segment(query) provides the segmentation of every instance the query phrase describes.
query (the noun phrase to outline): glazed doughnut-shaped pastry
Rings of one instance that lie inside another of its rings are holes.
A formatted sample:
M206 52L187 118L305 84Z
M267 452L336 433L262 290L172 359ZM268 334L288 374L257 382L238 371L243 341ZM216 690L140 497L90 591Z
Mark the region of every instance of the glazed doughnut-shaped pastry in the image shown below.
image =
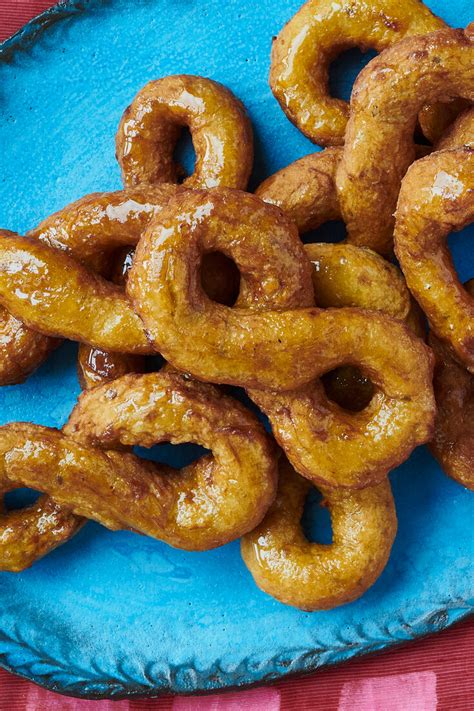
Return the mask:
M330 63L341 53L350 48L357 47L364 51L373 48L380 52L407 36L425 34L447 26L418 0L405 0L399 3L392 0L344 0L337 4L329 0L308 0L285 26L273 42L271 59L270 84L272 91L286 115L310 140L321 145L342 145L349 113L349 105L341 99L330 97L328 81Z
M187 188L207 188L222 186L245 189L253 165L253 138L251 124L242 103L225 87L219 83L203 77L188 75L175 75L150 82L138 92L132 103L123 114L116 137L116 156L122 170L123 183L126 187L146 183L176 183L185 171L174 161L173 152L183 127L187 126L190 131L196 156L194 173L183 181Z
M406 38L371 61L357 77L351 100L351 113L347 128L343 157L337 169L336 180L343 217L352 243L367 246L383 254L389 254L392 248L395 210L402 179L415 154L413 135L418 111L424 103L459 96L474 101L474 37L468 31L445 29L420 37Z
M313 230L328 221L341 219L341 212L335 186L336 169L342 157L343 148L328 148L324 150L310 154L291 163L262 182L254 193L264 201L278 206L295 222L301 234ZM428 146L416 146L417 158L426 155L426 150L430 150ZM350 242L350 234L345 241Z
M302 532L301 521L305 500L311 484L299 476L285 460L280 465L278 492L276 499L262 522L241 540L241 551L243 559L259 588L283 603L309 611L330 609L357 599L377 580L388 560L397 529L397 518L389 481L357 491L320 489L324 499L324 504L330 511L333 534L332 544L310 543Z
M147 230L139 244L127 287L156 347L171 364L202 379L273 391L267 398L273 403L288 390L318 393L311 401L322 415L319 426L321 456L317 465L300 471L312 479L336 485L356 487L383 479L388 469L404 460L415 446L431 437L434 409L432 386L432 358L426 346L398 321L386 315L355 308L332 309L302 308L313 301L312 270L293 224L278 209L247 194L221 189L193 192L176 199ZM369 409L353 418L328 402L318 381L310 388L311 382L333 368L348 364L361 367L378 388ZM201 253L216 249L233 258L241 273L241 291L235 308L209 302L200 286L197 267ZM407 297L404 310L411 308ZM300 436L295 432L295 448Z
M277 482L277 463L273 444L256 418L240 404L209 385L195 383L178 373L155 373L146 375L130 375L84 393L64 429L67 435L56 430L27 423L16 423L0 427L0 488L2 492L20 485L26 485L48 494L30 510L10 512L0 525L16 525L10 536L8 531L0 546L0 569L20 570L72 535L82 523L76 516L92 519L113 530L131 529L187 550L206 550L223 544L247 532L258 524L274 499ZM213 452L177 472L169 467L142 460L131 454L115 451L101 451L80 442L94 442L95 446L110 447L139 443L148 446L161 441L201 443ZM50 517L43 521L44 537L41 532L41 518Z
M388 412L392 405L389 400L383 406L379 399L382 394L360 370L345 366L326 374L322 380L315 380L304 387L285 392L266 390L249 390L250 396L268 417L275 437L298 472L317 484L354 488L363 487L381 481L389 470L401 463L416 444L429 437L432 430L432 415L413 441L405 431L402 422ZM326 308L355 306L381 312L406 323L417 333L421 332L419 316L399 270L369 250L346 244L308 244L305 249L314 266L313 277L317 304ZM434 413L434 405L426 401L419 411ZM384 420L391 423L387 429Z
M454 99L448 103L438 104L431 106L424 106L418 114L418 119L423 135L434 145L438 147L442 138L450 129L452 125L460 114L464 113L470 107L470 102L463 99Z
M86 343L108 350L129 353L154 353L153 349L146 336L142 324L122 290L89 270L73 258L34 239L9 234L0 239L0 303L14 316L20 319L27 326L46 335L65 338Z
M436 145L436 150L441 150L451 148L458 148L464 145L474 148L474 107L472 107L461 113L457 117L443 134Z
M448 349L431 333L429 342L436 356L436 364L434 376L434 386L437 405L437 414L433 439L430 444L430 449L446 473L465 487L474 490L474 376L459 365L452 357ZM464 285L466 290L474 297L474 279Z
M337 166L342 156L342 148L329 148L322 151L308 155L290 164L262 182L254 193L266 202L279 206L296 224L301 233L315 229L327 221L340 219L341 213L335 187L335 175Z
M58 505L49 496L44 495L29 507L18 510L4 511L0 512L0 571L19 572L29 567L40 558L66 542L82 527L84 520L71 513L69 509ZM3 480L0 486L0 493L1 499L10 490L16 489L18 485Z
M416 162L408 171L402 183L396 214L395 239L395 249L409 288L429 320L431 328L440 340L448 344L458 361L474 374L474 297L463 288L457 276L446 242L448 235L453 231L460 230L472 221L474 214L474 149L467 147L437 152Z
M134 188L126 191L91 194L69 205L49 217L28 233L28 236L59 250L67 252L88 267L101 271L109 264L112 253L119 248L137 243L144 228L180 188L172 185L161 185ZM0 386L21 382L43 362L48 355L60 342L30 328L0 307ZM84 367L92 374L91 360L99 365L104 357L99 354L90 358L84 353ZM109 358L108 366L112 366L111 360L118 365L121 357L116 354ZM15 234L5 230L0 232L0 237ZM107 366L107 370L116 370Z
M213 454L203 457L170 477L170 471L160 472L161 465L153 465L146 477L146 491L136 515L149 517L150 523L129 523L131 527L187 550L204 550L224 544L250 530L261 520L274 498L276 490L277 463L273 444L256 417L235 400L223 394L213 386L193 381L180 373L170 371L140 375L131 374L87 392L81 396L64 429L65 433L85 444L108 449L121 445L150 447L157 443L167 441L172 443L193 442L210 449ZM126 509L128 496L124 496L123 505Z

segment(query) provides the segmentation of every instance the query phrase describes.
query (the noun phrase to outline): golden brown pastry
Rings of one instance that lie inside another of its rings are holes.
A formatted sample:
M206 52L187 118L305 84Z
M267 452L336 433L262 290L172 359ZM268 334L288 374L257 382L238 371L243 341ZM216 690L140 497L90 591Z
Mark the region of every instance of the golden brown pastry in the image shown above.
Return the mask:
M311 543L305 538L301 525L304 503L311 484L298 475L286 461L281 462L277 498L262 522L241 540L242 556L256 583L262 590L284 603L309 611L330 609L357 599L375 582L386 565L397 529L397 518L389 482L385 481L377 486L355 491L341 489L323 490L324 503L331 515L333 538L331 544Z
M474 38L469 31L445 29L420 37L406 38L371 61L357 77L351 100L351 115L348 123L342 160L337 168L336 179L342 213L352 243L369 247L383 254L391 253L393 241L394 215L401 181L408 167L413 161L415 152L413 137L418 111L424 103L457 97L474 100Z
M181 374L168 372L126 376L86 392L82 395L63 432L27 423L16 423L0 427L0 491L5 492L22 484L49 494L29 509L7 513L1 517L0 570L21 570L71 536L82 522L77 516L95 520L111 529L132 529L186 550L206 550L233 540L257 525L274 499L277 481L277 464L274 445L256 418L239 403L210 385L193 382ZM174 443L197 442L212 452L179 471L112 449L125 445L141 444L149 447L163 440Z
M183 181L187 188L196 188L222 186L245 189L253 165L253 138L251 125L242 103L224 86L210 79L189 75L175 75L150 82L138 92L132 103L124 112L116 137L116 155L122 170L124 186L135 186L140 184L175 183L184 175L183 169L175 161L173 152L183 127L187 126L190 131L196 156L194 173Z
M408 286L429 320L431 328L440 339L449 345L455 356L470 372L474 373L474 299L461 284L457 276L446 242L448 236L452 231L460 230L472 221L474 214L474 149L466 146L459 149L449 149L434 153L416 162L408 171L402 183L396 214L395 239L395 249Z
M337 4L330 0L308 0L283 28L275 39L272 48L270 83L273 92L287 116L309 139L321 145L342 145L349 113L349 105L341 99L330 96L328 84L329 66L338 55L348 49L357 47L364 51L373 48L380 52L408 36L423 35L447 26L418 0L369 0L343 0ZM436 108L430 121L439 120L440 109Z
M309 393L304 413L314 405L319 444L317 464L301 469L301 458L308 455L301 440L301 429L293 426L292 439L299 458L298 470L317 481L355 487L382 480L388 469L403 461L415 446L431 437L434 414L431 352L399 320L385 314L354 308L321 309L307 306L313 302L312 269L294 226L276 207L259 201L255 196L223 189L193 191L176 199L148 229L138 246L127 289L157 349L175 366L201 379L264 391L256 402L267 411L267 400L273 412L285 412L287 391ZM359 365L378 388L369 409L352 417L326 402L318 377L340 365ZM231 308L209 301L200 286L197 267L202 253L216 249L233 258L241 273L241 290L236 307ZM405 291L403 317L412 309ZM353 446L352 457L342 454Z
M325 486L363 487L381 481L389 471L407 458L415 446L430 438L432 430L434 404L430 396L417 402L417 395L410 405L396 405L371 382L369 370L360 371L346 364L320 378L292 391L249 390L250 396L269 418L275 437L298 472L316 483ZM347 244L308 244L305 249L314 266L313 276L317 305L327 308L355 306L381 312L406 323L417 333L421 332L419 315L398 269L370 250ZM417 425L418 415L424 412L422 428Z

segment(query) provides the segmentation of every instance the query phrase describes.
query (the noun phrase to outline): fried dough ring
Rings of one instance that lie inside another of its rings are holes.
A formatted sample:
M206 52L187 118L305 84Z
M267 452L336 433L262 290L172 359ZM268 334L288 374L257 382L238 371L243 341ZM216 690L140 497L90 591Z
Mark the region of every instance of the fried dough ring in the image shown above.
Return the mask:
M145 227L175 193L183 189L172 185L142 186L124 191L90 194L67 206L49 217L28 233L28 237L72 256L87 267L102 270L114 251L125 246L136 245ZM0 386L20 382L42 363L58 341L38 332L40 322L34 322L31 329L0 306L0 315L3 335L0 347ZM96 284L96 276L92 277L82 269L78 271L76 263L66 260L68 271L80 281L85 278L80 291L87 304L89 297L85 292L89 283ZM47 333L56 332L63 337L68 334L61 332L62 308L59 302L54 318L54 323L47 324ZM12 243L19 237L14 233L0 230L0 261L3 269L9 268L4 260L8 258L8 254L2 255L3 237L12 237ZM29 297L37 300L37 284L33 266ZM47 264L56 264L56 252L42 250ZM15 300L17 316L22 317L24 300ZM108 361L109 371L113 360L120 369L120 356L114 355ZM83 333L82 316L80 313L75 328ZM58 298L62 298L59 291L62 279L54 285ZM103 283L102 287L109 293L108 284ZM63 255L59 255L60 264L64 265ZM117 294L118 289L112 289L111 296ZM82 303L78 302L77 309L82 308ZM4 280L4 276L0 274L0 283ZM23 258L28 261L28 253ZM75 294L68 294L71 299Z
M284 27L275 39L272 47L270 85L274 95L287 116L310 140L321 145L342 145L349 113L349 105L341 99L330 97L328 85L329 65L341 52L357 46L363 51L373 48L380 52L407 36L424 34L446 27L445 23L418 0L405 0L401 3L393 0L345 0L337 5L331 0L308 0ZM432 120L437 120L438 108Z
M470 372L474 374L474 297L465 290L458 279L446 242L449 233L461 229L472 221L474 214L474 148L465 147L437 152L415 163L408 171L402 183L396 214L395 241L397 255L409 288L428 318L432 329L439 338L450 346L455 356Z
M259 588L284 603L309 611L330 609L357 599L377 580L388 560L397 529L396 512L389 482L385 481L377 486L355 491L322 489L324 504L330 510L333 533L332 544L310 543L301 529L301 518L310 483L298 476L286 461L280 467L277 498L261 523L241 539L241 551L243 559Z
M458 364L452 357L449 350L431 333L429 342L436 356L436 364L434 378L434 388L438 408L433 439L430 444L430 449L446 473L455 480L469 489L474 490L474 376ZM465 286L474 297L474 279Z
M383 254L391 253L394 222L393 217L402 178L414 158L413 134L418 111L424 103L461 96L470 100L474 100L474 38L468 28L466 32L448 29L438 31L425 36L406 38L371 61L362 71L356 81L351 100L351 114L347 127L343 157L335 174L342 214L352 243L370 247Z
M224 544L250 530L260 521L275 497L277 481L277 465L273 444L256 417L235 400L223 394L213 386L196 382L177 372L161 372L142 375L131 374L82 394L64 429L65 433L85 444L103 448L113 448L119 445L133 446L139 444L146 447L165 441L173 443L194 442L212 450L212 455L207 455L176 473L169 467L161 474L161 465L153 465L146 481L148 491L160 493L143 498L136 513L142 523L132 522L129 526L165 541L171 545L189 550L205 550ZM123 505L126 510L128 496L123 496Z
M328 487L335 486L357 488L380 482L392 468L404 461L415 446L429 439L432 429L434 406L430 399L425 400L419 410L424 413L425 423L418 432L406 432L403 423L389 399L383 404L373 385L354 368L344 367L336 370L325 385L319 380L289 392L262 390L249 390L250 396L269 418L274 435L297 471L317 484ZM420 327L417 313L399 270L369 250L346 244L308 244L305 249L314 266L313 277L317 302L320 306L341 308L350 306L379 311L409 324L418 333ZM413 424L418 418L414 411L411 417ZM358 412L360 402L365 406Z
M460 113L444 133L436 145L436 150L441 150L451 148L457 148L464 145L474 148L474 106L461 113Z
M33 505L20 510L0 511L0 571L19 572L29 567L37 560L66 542L85 524L83 519L72 514L68 508L59 506L48 496L42 496ZM0 487L0 499L9 491L18 488L19 484L3 481ZM15 445L12 438L11 443L12 451ZM3 435L0 428L0 442ZM0 473L3 466L0 462Z
M434 407L431 383L432 361L429 351L400 322L385 315L356 308L333 309L301 308L312 301L312 273L293 225L277 208L259 201L256 197L235 191L216 189L211 191L195 191L177 198L147 230L139 244L127 288L157 348L169 362L201 379L253 388L272 388L272 394L261 393L272 403L287 395L278 391L300 388L304 393L313 379L338 366L348 364L362 367L379 389L367 413L359 413L356 426L364 432L363 462L347 460L335 466L326 453L324 463L300 471L315 481L355 487L382 480L389 468L404 460L415 446L431 436ZM234 259L241 272L241 291L237 308L233 309L209 302L200 287L196 267L203 251L218 249ZM312 388L327 411L326 419L321 426L327 446L328 438L336 447L342 430L355 430L350 416L326 401L321 385L317 382ZM384 439L383 434L388 434L382 458L381 447L375 441ZM368 446L368 437L374 439L374 452ZM352 443L346 437L345 448Z
M122 290L84 267L69 255L53 249L31 238L7 235L0 240L0 303L13 315L30 328L49 336L60 337L87 343L108 350L129 353L153 353L140 321Z
M81 397L63 432L27 423L16 423L0 427L0 491L24 485L46 492L52 499L45 497L30 510L12 512L1 522L5 528L15 525L14 533L0 547L0 569L20 570L69 537L82 523L74 514L92 519L113 530L132 529L187 550L206 550L233 540L257 525L274 499L277 482L277 465L273 444L256 418L241 405L209 385L193 382L176 373L155 373L146 375L129 375L88 392ZM184 442L194 441L212 449L212 453L177 472L169 467L142 460L130 454L112 451L102 452L89 446L116 447L120 444L150 446L159 441Z
M207 78L189 75L175 75L150 82L138 92L132 103L124 112L116 137L116 156L122 170L123 183L126 187L146 183L152 184L167 182L176 183L184 171L174 160L173 151L183 127L187 126L190 131L196 155L194 173L183 181L187 188L224 186L245 189L253 165L253 138L251 125L242 103L224 86Z

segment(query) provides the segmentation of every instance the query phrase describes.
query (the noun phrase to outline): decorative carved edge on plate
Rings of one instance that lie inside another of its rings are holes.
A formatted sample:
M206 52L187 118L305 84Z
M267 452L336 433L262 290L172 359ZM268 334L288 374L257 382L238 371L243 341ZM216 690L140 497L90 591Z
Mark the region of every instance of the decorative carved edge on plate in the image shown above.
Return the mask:
M455 599L439 604L435 611L410 621L401 615L393 619L392 624L377 625L371 632L367 629L369 625L361 624L339 631L333 644L327 645L315 638L313 647L286 650L266 660L249 657L232 669L225 668L219 659L208 669L198 670L192 660L181 666L168 665L166 670L158 668L159 662L149 662L134 670L127 668L131 660L119 660L112 675L101 669L98 662L91 660L88 668L79 666L69 658L70 645L65 645L58 659L40 645L33 645L24 638L17 623L11 633L0 630L0 667L23 677L55 692L88 699L150 697L165 694L190 694L271 682L291 674L311 672L323 666L335 664L350 658L406 642L441 630L474 613L474 601Z

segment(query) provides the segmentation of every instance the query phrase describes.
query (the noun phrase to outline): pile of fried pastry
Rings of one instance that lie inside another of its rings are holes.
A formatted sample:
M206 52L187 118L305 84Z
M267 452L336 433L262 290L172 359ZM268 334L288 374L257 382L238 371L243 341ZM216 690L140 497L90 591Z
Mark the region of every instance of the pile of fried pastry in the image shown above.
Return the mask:
M270 87L290 121L323 149L301 158L264 181L253 194L246 191L253 164L252 126L242 103L224 86L208 78L180 74L148 82L124 112L116 137L116 155L123 175L124 190L87 195L44 220L24 236L3 229L0 233L0 385L23 382L65 338L79 342L78 370L83 392L62 431L29 423L13 423L0 427L0 494L25 485L43 493L30 508L4 511L0 519L0 570L19 571L70 539L89 518L111 529L132 530L189 551L205 551L241 537L242 558L259 588L282 602L307 610L328 609L356 599L375 582L387 563L398 524L388 473L407 459L415 447L427 442L446 474L474 490L474 280L461 285L446 243L449 234L471 223L474 210L474 28L452 29L417 0L353 0L335 5L327 0L309 0L273 40ZM329 95L327 69L337 54L354 45L380 52L358 75L349 104ZM149 447L161 442L199 444L210 452L179 471L135 456L133 446ZM332 543L309 542L300 523L310 487L318 488L331 515ZM303 244L302 235L331 220L344 220L347 232L344 242ZM193 173L187 177L173 155L184 126L190 130L196 157ZM229 385L245 390L245 406ZM157 353L167 362L156 371Z

